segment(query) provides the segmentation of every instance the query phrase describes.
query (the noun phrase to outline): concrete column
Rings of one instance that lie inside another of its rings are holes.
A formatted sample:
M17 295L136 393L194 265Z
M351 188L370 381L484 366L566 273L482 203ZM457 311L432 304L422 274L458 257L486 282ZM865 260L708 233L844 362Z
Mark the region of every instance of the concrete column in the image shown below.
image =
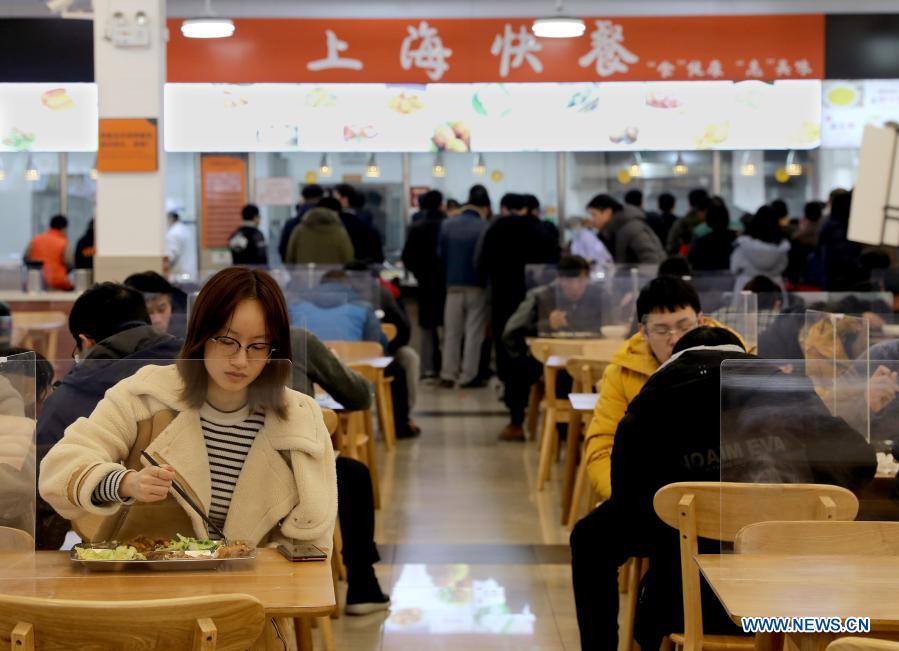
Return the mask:
M165 220L165 205L163 133L163 87L166 77L166 21L165 0L108 0L95 4L94 29L94 51L95 79L99 89L99 114L101 118L156 118L158 128L158 170L154 172L130 173L100 173L97 181L96 222L97 253L95 259L95 281L121 281L131 273L148 270L163 271ZM150 36L148 47L116 47L106 36L117 11L133 24L136 13L141 12L147 17Z

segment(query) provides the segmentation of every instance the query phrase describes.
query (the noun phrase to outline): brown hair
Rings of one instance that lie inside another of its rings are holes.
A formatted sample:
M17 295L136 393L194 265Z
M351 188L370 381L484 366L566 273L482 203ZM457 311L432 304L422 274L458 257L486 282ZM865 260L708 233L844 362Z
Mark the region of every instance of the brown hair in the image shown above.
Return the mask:
M264 313L267 334L274 349L272 360L287 360L287 362L268 363L260 375L249 387L249 408L262 408L273 411L279 418L286 419L287 409L284 389L290 381L292 355L287 307L282 291L274 279L267 272L243 267L230 267L215 274L200 291L191 313L186 337L177 362L178 369L185 383L182 398L192 408L200 408L206 399L208 375L204 367L192 360L203 360L206 342L226 326L239 303L245 300L259 300Z

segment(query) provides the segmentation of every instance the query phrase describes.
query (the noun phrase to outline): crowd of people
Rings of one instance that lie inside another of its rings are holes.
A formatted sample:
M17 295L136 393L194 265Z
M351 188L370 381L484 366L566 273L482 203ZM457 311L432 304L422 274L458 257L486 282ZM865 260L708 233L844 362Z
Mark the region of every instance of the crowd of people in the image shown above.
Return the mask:
M259 543L287 537L330 547L335 519L339 512L349 583L346 612L359 615L390 607L372 569L377 560L371 480L366 466L341 456L336 461L313 396L316 384L349 410L369 408L372 388L328 350L327 340L379 342L393 361L389 368L398 438L416 437L421 431L412 417L420 380L431 380L441 391L484 388L495 371L510 418L498 439L522 442L530 389L542 376L542 365L528 352L528 337L604 335L609 293L592 279L614 277L613 264L651 266L658 272L634 292L627 333L596 386L599 397L586 433L583 464L600 504L576 525L571 538L573 582L583 649L617 649L618 568L633 555L651 558L638 606L637 638L643 648L657 648L662 638L683 626L677 535L653 514L655 490L671 482L732 480L817 481L859 490L872 479L876 465L874 449L859 432L829 410L812 378L790 366L763 368L724 401L721 394L722 362L764 357L765 337L774 338L768 357L807 361L806 336L845 342L840 359L858 357L856 333L805 330L780 317L803 315L808 308L864 314L878 311L869 303L803 306L785 315L783 298L791 290L869 291L892 278L889 255L847 240L852 192L836 189L826 202L810 202L796 221L779 199L735 220L724 200L699 189L690 192L688 213L678 218L673 194L660 194L657 211L645 212L642 193L633 189L621 199L598 193L585 206L587 217L569 219L564 239L533 195L505 193L496 214L487 188L475 184L462 205L434 190L422 194L401 255L405 268L417 282L418 348L401 288L380 278L377 265L385 260L378 221L352 186L340 184L330 194L318 185L305 186L295 216L284 225L277 249L285 266L318 263L329 270L311 280L292 275L286 283L257 267L270 265L256 205L244 206L241 223L228 240L234 264L203 283L188 310L188 291L155 272L136 273L121 283L100 283L80 294L67 319L78 363L51 389L44 380L37 425L40 495L37 529L39 547L58 548L69 530L108 525L158 538L187 530L209 533L167 493L175 476L205 488L211 518L227 535ZM46 283L61 289L67 276L65 218L59 215L30 244L25 258L41 263ZM716 292L749 291L759 296L757 334L740 329L731 304L711 309L696 283L705 273L720 273L730 280ZM889 414L899 392L897 374L877 367L874 412ZM197 262L185 254L179 218L171 215L168 251L173 279ZM717 601L704 591L707 631L733 632ZM770 457L748 453L760 431L776 443ZM719 429L725 419L738 444L724 456ZM162 460L161 467L144 466L132 457L145 448ZM877 359L899 359L899 348L880 345ZM556 390L566 396L572 380L562 373ZM552 273L530 278L528 266L541 265ZM777 400L754 388L779 386Z

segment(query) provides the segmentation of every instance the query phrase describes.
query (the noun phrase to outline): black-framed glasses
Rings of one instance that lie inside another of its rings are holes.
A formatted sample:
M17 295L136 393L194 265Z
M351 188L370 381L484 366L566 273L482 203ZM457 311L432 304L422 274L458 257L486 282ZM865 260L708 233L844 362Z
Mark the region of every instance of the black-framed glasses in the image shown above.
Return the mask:
M232 357L237 355L242 348L246 350L247 358L256 361L260 361L269 359L275 350L272 344L257 342L244 345L234 338L226 336L218 336L210 339L211 342L215 343L224 357Z

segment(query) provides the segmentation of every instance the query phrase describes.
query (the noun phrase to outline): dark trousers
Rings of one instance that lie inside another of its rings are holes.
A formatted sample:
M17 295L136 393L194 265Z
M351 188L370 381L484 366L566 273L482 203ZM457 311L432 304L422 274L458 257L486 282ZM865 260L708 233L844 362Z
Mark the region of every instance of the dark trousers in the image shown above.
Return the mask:
M635 525L632 515L625 514L614 502L606 501L576 524L570 538L572 557L572 573L578 625L581 639L581 648L585 651L615 651L618 647L618 613L619 609L618 568L633 556L648 556L650 552L651 533Z
M517 425L523 424L528 404L531 387L542 378L543 370L542 364L529 355L508 359L508 376L505 383L504 401L510 412L510 423ZM566 371L562 371L557 374L556 387L556 398L566 398L571 391L573 382L571 376Z
M407 382L409 381L403 368L394 361L385 370L385 376L393 378L390 387L393 406L395 426L398 432L403 428L407 428L409 419L409 407Z
M338 497L338 512L343 542L342 554L344 563L347 568L349 589L366 589L370 587L364 583L374 578L373 564L381 560L374 539L375 517L371 478L368 468L359 461L338 455L336 462Z

